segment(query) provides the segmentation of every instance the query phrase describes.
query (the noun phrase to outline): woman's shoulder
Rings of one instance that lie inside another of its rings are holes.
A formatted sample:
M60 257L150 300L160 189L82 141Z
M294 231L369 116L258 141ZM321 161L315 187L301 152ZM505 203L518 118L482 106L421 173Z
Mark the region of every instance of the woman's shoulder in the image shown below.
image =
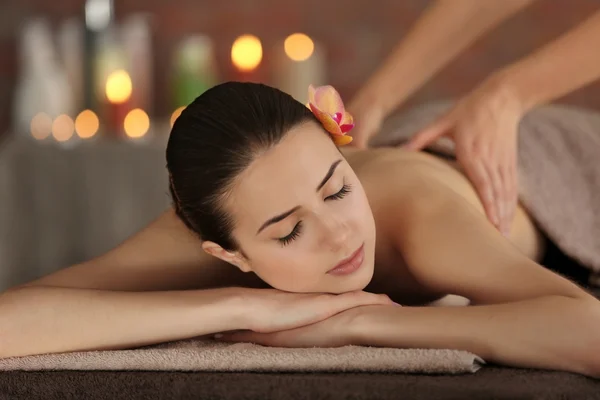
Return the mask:
M408 151L397 148L382 148L350 152L346 157L368 194L375 197L380 201L386 200L393 201L409 200L414 198L414 192L438 185L443 182L451 174L458 174L447 162L425 153Z
M434 195L441 197L458 195L477 208L481 209L481 203L471 183L459 165L454 161L445 159L428 153L409 151L398 148L383 148L357 152L351 152L347 158L368 194L375 201L382 204L391 203L396 206L402 203L405 207L412 203L423 206L427 199Z
M233 285L252 286L256 280L242 273L234 267L223 262L205 253L202 248L200 239L186 228L172 209L168 209L149 225L112 250L92 260L66 268L32 282L26 285L42 285L104 290L143 291L200 289L204 288Z

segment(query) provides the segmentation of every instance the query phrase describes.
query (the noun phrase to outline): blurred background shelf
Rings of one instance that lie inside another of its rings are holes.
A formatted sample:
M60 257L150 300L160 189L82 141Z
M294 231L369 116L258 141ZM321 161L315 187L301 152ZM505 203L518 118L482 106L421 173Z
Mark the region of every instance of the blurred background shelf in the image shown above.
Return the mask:
M0 289L46 274L60 268L92 258L112 248L144 226L166 209L170 205L165 167L165 140L156 140L142 144L123 141L105 141L87 142L73 148L38 143L31 140L7 140L0 150L0 264Z

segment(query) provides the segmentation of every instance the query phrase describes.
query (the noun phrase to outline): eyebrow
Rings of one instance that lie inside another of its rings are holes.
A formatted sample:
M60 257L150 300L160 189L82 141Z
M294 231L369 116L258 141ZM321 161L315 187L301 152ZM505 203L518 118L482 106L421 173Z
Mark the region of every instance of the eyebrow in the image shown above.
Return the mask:
M283 213L273 217L266 221L257 231L257 235L269 226L273 224L281 221L299 209L300 209L300 206L297 206ZM337 167L342 161L342 158L333 162L324 178L323 179L316 188L316 192L322 189L325 184L327 183L334 173Z

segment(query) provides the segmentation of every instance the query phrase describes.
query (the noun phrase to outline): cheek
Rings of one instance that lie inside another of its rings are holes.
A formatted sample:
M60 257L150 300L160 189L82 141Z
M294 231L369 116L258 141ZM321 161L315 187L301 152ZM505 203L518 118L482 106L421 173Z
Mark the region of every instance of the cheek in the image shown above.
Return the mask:
M361 186L357 186L355 190L351 195L351 200L345 203L343 212L350 217L357 229L364 234L366 234L371 231L374 223L371 209L365 193Z
M322 275L317 272L314 267L318 265L314 252L308 251L297 242L286 247L280 247L277 245L266 246L262 245L248 255L251 261L251 266L256 275L268 284L276 289L293 292L303 292L312 291Z

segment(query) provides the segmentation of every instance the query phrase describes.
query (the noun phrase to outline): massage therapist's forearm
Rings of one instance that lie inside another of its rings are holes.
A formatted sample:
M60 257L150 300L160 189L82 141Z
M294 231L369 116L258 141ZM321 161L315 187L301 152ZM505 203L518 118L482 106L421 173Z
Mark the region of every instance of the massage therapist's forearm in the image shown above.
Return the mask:
M386 307L377 306L365 307L353 325L357 332L356 344L385 347L410 348L445 348L465 350L478 355L488 362L520 367L566 370L600 378L600 302L557 296L549 296L511 303L461 307Z
M160 292L125 292L33 286L11 290L0 294L0 358L38 354L85 350L116 349L128 348L173 340L188 338L210 333L242 328L240 324L243 307L240 293L244 289L234 288L207 290Z
M377 102L385 115L389 114L428 80L480 37L505 20L533 2L533 0L514 0L492 1L466 0L438 0L424 12L382 66L368 81L359 94Z
M598 11L578 26L529 56L503 69L495 74L502 85L515 94L522 104L524 111L558 98L590 83L600 77L600 53L597 49L600 41L600 11Z

